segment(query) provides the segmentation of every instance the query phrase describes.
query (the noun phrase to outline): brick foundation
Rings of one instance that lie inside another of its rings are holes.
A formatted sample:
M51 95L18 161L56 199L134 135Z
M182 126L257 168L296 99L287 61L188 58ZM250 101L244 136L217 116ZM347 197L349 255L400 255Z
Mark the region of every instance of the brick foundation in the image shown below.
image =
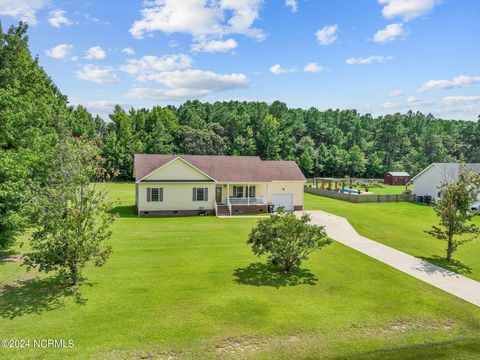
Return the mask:
M263 213L267 213L267 206L265 205L232 205L232 211L231 215L240 214L248 214Z
M161 211L140 211L139 214L140 217L152 217L173 216L197 216L201 215L199 210L163 210ZM215 210L211 209L207 209L205 210L208 215L215 215Z
M294 205L294 211L299 211L303 210L303 206L301 205Z

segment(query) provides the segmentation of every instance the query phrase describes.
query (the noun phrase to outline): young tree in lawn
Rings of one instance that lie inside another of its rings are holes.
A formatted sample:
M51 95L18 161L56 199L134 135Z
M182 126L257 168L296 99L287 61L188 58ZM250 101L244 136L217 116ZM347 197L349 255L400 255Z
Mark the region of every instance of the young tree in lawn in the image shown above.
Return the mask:
M43 272L58 271L73 285L77 285L81 279L81 273L86 264L91 261L97 266L101 266L105 263L111 252L111 247L102 244L111 236L110 226L114 220L114 215L110 213L111 205L107 200L105 192L97 189L95 185L91 180L96 180L103 175L104 171L101 167L101 161L96 154L97 150L92 145L79 142L60 143L61 151L55 167L56 171L48 187L35 189L38 195L34 200L37 206L39 228L33 233L31 241L31 251L24 256L24 263L29 269L33 267Z
M315 225L309 223L311 219L307 213L298 218L294 213L286 213L281 211L268 218L260 220L255 228L253 228L246 243L251 244L253 253L258 256L266 254L270 263L276 265L280 265L286 273L301 265L301 262L308 259L308 255L315 250L320 249L330 244L323 227Z
M475 214L471 209L471 205L477 200L480 193L480 179L479 175L468 171L467 167L463 166L460 170L458 181L451 183L445 183L440 186L441 198L434 203L434 211L440 219L438 226L434 226L426 232L439 239L447 242L446 255L446 260L450 261L453 254L459 246L476 238L480 235L480 228L469 222Z

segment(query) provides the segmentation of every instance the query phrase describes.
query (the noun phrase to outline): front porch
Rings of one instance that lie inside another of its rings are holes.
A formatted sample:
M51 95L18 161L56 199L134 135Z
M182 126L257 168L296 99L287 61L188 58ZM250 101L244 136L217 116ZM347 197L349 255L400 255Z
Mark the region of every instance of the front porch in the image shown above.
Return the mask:
M217 215L252 214L263 213L268 213L267 190L268 183L242 184L228 184L219 184L216 186L215 197L215 209Z

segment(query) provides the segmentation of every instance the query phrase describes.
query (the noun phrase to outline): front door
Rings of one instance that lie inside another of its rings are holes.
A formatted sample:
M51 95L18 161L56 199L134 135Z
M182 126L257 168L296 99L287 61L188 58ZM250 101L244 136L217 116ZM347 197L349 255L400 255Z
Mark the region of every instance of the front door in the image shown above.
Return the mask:
M222 189L223 191L222 187L216 187L216 203L222 203Z

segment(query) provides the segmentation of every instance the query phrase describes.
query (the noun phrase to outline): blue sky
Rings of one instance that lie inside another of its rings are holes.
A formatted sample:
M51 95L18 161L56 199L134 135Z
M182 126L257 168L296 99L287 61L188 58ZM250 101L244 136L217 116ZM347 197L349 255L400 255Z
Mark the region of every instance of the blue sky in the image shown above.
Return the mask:
M84 104L92 111L105 116L115 104L137 107L172 104L177 105L188 99L199 99L204 101L231 100L285 101L290 107L351 108L377 115L411 109L433 114L438 117L476 120L480 110L480 21L480 1L472 0L182 0L116 1L0 0L0 19L4 28L22 19L30 22L30 45L33 53L38 55L42 65L73 104Z

